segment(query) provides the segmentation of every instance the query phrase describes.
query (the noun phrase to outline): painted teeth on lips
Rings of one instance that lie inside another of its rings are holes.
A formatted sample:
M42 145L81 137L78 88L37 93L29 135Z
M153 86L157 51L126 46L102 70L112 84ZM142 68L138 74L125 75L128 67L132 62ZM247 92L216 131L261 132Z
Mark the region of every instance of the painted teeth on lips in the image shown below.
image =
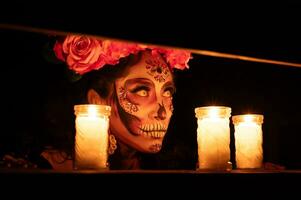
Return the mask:
M145 124L140 126L139 134L144 136L147 137L159 138L163 138L165 134L167 129L165 125L158 123L154 124Z
M147 131L145 132L150 131L166 131L167 127L163 124L156 123L158 124L148 124L140 125L140 127L139 128L143 131Z

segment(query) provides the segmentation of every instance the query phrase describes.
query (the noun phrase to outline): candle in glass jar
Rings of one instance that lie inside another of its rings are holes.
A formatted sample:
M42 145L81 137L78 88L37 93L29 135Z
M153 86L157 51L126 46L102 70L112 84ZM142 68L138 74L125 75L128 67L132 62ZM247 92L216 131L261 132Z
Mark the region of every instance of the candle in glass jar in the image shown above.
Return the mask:
M237 168L258 168L262 167L263 154L262 143L262 131L263 115L258 115L251 114L247 115L237 115L232 117L234 125L235 131L234 135L235 137L235 144L236 152L235 154L236 158L236 162Z
M198 153L199 169L211 169L224 170L228 169L229 165L230 157L230 135L229 118L231 114L231 107L215 106L209 106L207 107L200 107L195 109L196 116L198 120L197 138L198 146Z
M108 136L109 120L110 110L111 110L110 106L98 105L76 105L75 108L76 119L75 124L76 128L75 145L75 169L103 169L107 168L107 164Z

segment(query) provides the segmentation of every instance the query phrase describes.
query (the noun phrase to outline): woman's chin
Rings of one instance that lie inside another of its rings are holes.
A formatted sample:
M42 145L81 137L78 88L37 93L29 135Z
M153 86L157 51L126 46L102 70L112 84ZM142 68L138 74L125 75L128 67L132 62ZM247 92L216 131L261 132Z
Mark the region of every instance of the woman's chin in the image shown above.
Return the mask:
M162 138L148 137L141 135L139 137L138 135L135 141L132 146L132 147L141 152L146 153L158 153L161 149L163 140L163 136Z
M116 135L118 139L119 139L125 144L133 149L143 153L156 153L160 151L162 146L162 144L165 134L165 132L160 133L158 132L150 131L146 133L136 132L129 132L131 133L126 135L124 134Z
M149 151L149 153L157 153L161 150L162 146L162 143L159 144L159 143L151 145L148 149Z
M146 139L150 140L146 145L142 145L143 151L143 152L148 153L157 153L161 150L162 146L163 138L156 139L154 138L148 138Z

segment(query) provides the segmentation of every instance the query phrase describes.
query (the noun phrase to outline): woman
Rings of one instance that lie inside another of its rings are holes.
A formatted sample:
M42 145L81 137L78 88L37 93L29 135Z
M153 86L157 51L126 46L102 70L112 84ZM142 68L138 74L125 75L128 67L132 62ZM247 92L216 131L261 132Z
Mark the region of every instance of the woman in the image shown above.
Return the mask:
M120 42L109 40L101 40L84 36L69 35L61 41L57 41L54 48L55 53L58 58L66 63L70 70L74 71L77 75L81 76L80 82L84 83L85 87L81 87L86 103L110 105L112 109L110 120L110 140L111 144L109 150L112 154L109 159L111 169L140 169L140 164L139 152L146 153L156 153L160 151L164 137L166 133L173 110L172 97L175 91L175 87L172 72L173 68L182 69L188 68L187 63L191 57L189 52L177 50L166 49L150 46ZM43 156L56 168L62 165L56 166L47 152L43 152Z

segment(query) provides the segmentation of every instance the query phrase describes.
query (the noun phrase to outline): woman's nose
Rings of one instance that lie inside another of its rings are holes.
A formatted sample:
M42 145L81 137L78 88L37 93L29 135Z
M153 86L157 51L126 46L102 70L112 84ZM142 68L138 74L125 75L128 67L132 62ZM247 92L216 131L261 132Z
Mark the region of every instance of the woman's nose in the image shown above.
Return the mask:
M166 119L166 110L164 106L163 101L162 104L158 103L159 105L157 112L154 118L157 120L162 120Z

